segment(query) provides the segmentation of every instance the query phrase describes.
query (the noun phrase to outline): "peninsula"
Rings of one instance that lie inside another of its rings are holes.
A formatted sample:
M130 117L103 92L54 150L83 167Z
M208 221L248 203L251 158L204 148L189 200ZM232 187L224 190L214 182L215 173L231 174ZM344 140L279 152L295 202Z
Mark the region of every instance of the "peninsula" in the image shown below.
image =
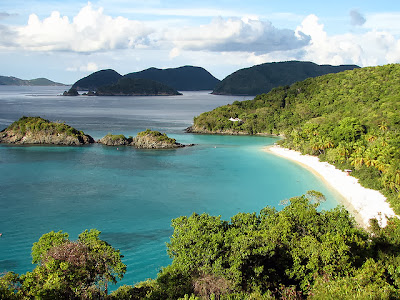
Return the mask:
M195 117L193 126L189 129L191 132L227 134L270 134L285 136L279 143L282 147L318 157L320 161L326 162L341 170L348 170L364 187L380 191L396 214L400 214L400 158L397 150L399 146L400 119L398 113L400 109L399 82L400 64L392 64L383 66L362 68L307 79L292 85L276 88L267 94L257 95L254 100L242 101L220 107Z

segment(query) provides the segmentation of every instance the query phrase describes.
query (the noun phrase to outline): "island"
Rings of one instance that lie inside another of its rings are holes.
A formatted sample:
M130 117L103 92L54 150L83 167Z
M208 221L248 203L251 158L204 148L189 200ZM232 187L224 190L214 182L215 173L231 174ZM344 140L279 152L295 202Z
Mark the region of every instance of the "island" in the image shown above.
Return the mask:
M148 129L138 133L136 137L128 137L128 138L121 134L117 135L108 134L104 137L97 141L98 143L110 146L133 146L140 149L169 149L180 148L188 146L193 146L193 144L187 145L177 143L175 139L169 137L164 133L160 133L159 131L155 131Z
M39 78L28 80L26 80L11 76L0 76L0 85L24 86L65 86L65 84L60 83L52 81L46 78Z
M183 95L171 87L159 82L148 79L121 77L117 82L110 84L97 87L95 91L91 91L81 94L87 96L164 96ZM73 86L68 91L64 91L63 96L79 96L78 90Z
M118 80L117 83L108 85L100 86L95 93L96 96L159 96L182 95L178 91L162 83L148 79L136 78L127 78L125 77Z
M71 146L91 144L95 142L92 137L62 122L51 122L40 117L28 117L24 116L0 132L0 143L17 144L36 144L59 145L66 145Z
M89 91L93 92L97 91L99 87L116 84L121 78L147 79L159 82L172 88L179 91L213 90L214 88L220 81L203 68L192 66L181 66L183 67L165 69L151 68L142 71L129 73L124 76L112 69L108 69L97 71L77 81L72 85L72 89L79 91Z
M219 95L255 95L267 93L274 88L280 86L290 85L298 81L331 73L337 73L347 70L351 70L359 67L355 65L342 65L338 66L326 65L319 65L311 62L299 61L287 61L285 62L280 62L266 63L239 70L231 74L217 84L213 90L212 94Z

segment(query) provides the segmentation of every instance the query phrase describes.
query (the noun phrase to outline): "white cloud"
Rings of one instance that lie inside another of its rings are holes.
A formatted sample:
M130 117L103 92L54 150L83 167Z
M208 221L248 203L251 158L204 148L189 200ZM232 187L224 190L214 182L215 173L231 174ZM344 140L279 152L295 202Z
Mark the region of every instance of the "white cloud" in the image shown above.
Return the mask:
M147 43L147 37L153 31L146 27L142 22L130 20L126 18L120 17L113 18L104 14L102 8L95 10L89 2L73 19L72 23L67 16L61 16L59 12L55 11L47 18L40 20L38 16L34 14L30 15L27 25L16 29L17 35L16 43L25 49L41 51L63 51L90 52L137 47Z
M372 30L361 34L345 33L347 34L329 36L324 29L323 25L319 23L319 19L314 15L310 15L304 19L302 23L296 30L311 36L311 43L303 48L304 52L303 59L313 61L322 64L331 64L335 65L342 64L357 64L361 66L366 66L390 63L397 62L396 55L393 54L393 49L399 44L395 37L390 32Z
M366 21L363 27L372 30L386 31L392 33L390 34L399 35L400 33L400 12L391 12L389 13L379 13L371 14L367 15Z
M218 17L209 24L198 27L180 28L167 31L164 37L164 40L171 39L176 48L188 50L200 50L232 52L238 51L241 52L247 52L266 53L279 50L284 51L303 47L309 43L309 37L300 33L296 36L294 31L287 29L276 29L271 23L249 18L232 18L226 19Z

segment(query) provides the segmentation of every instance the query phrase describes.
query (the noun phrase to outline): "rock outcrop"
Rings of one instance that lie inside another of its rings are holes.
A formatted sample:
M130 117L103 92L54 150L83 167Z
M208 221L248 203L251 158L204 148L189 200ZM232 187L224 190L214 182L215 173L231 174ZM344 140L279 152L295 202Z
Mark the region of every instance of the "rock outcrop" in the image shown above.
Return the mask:
M116 146L131 145L133 139L132 138L132 137L127 138L123 135L115 135L109 134L105 136L97 141L97 143L103 144L109 146Z
M4 130L0 132L0 143L19 144L37 144L60 145L67 145L69 146L90 144L95 142L91 136L85 134L81 131L79 131L72 127L63 123L49 122L51 121L38 117L23 117L12 124Z
M141 149L168 149L181 148L187 146L194 146L192 145L184 145L176 142L176 139L170 138L165 134L148 129L145 131L139 132L135 138L131 137L127 138L123 135L113 135L109 134L96 142L106 145L113 146L121 146L125 145L128 146L132 146Z

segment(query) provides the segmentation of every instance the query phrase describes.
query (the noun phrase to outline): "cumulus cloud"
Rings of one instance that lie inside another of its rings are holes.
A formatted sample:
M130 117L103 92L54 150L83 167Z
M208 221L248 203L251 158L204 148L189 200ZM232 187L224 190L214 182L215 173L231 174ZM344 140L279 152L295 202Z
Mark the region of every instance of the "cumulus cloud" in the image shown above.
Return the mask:
M310 15L305 18L301 24L296 30L308 35L311 37L311 43L303 48L304 54L302 59L313 61L322 64L331 64L335 65L342 64L356 64L362 66L366 66L390 63L398 61L399 57L396 53L396 48L400 43L391 33L384 31L371 30L362 34L356 34L348 33L340 35L335 35L329 36L324 29L323 24L320 24L318 17L314 15Z
M310 40L308 36L299 31L296 36L293 30L285 29L277 29L271 23L249 18L233 18L225 19L219 16L209 24L194 28L182 28L168 31L165 36L165 39L171 39L176 48L187 50L203 50L224 52L226 51L233 52L237 51L242 52L268 53L274 51L283 51L300 48L308 44Z
M153 31L148 28L142 22L130 20L126 18L120 17L113 18L109 16L105 15L102 8L95 10L89 2L87 6L83 7L71 22L68 17L62 15L56 11L52 12L50 16L42 20L35 14L30 15L27 25L16 29L17 34L16 43L25 49L44 51L62 51L91 52L118 49L131 48L142 46L147 43L147 37Z
M351 10L350 13L351 20L351 24L354 26L362 26L366 21L365 17L360 13L356 10Z

